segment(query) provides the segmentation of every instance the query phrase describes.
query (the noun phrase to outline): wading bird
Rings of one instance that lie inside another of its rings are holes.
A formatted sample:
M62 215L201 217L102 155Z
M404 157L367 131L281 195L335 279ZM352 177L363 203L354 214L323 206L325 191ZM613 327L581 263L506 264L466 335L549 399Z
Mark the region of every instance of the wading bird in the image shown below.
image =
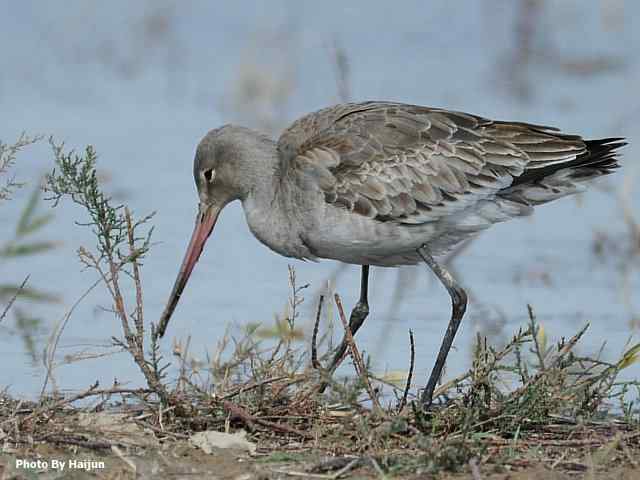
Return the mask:
M369 267L409 265L424 261L448 291L452 301L452 315L421 401L425 408L430 407L434 391L468 302L465 291L435 258L496 223L532 213L533 207L579 191L585 182L613 171L618 165L615 150L626 144L619 138L588 140L559 132L556 128L517 122L494 121L467 113L389 102L344 103L306 115L292 124L277 142L249 128L227 125L209 132L197 146L193 172L199 198L199 209L193 234L157 331L161 336L222 209L233 200L240 200L251 232L270 249L282 255L300 259L331 259L362 266L360 299L350 315L350 328L354 335L369 313L367 294ZM331 372L347 348L344 339L334 355Z

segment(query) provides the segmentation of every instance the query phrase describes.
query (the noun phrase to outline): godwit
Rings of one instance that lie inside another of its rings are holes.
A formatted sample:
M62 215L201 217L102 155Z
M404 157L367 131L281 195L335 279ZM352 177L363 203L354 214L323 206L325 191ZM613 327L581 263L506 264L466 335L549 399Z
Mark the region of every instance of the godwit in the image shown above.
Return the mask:
M350 327L354 335L369 313L367 293L369 266L393 266L415 264L423 260L449 292L452 302L452 314L438 356L421 398L424 408L430 407L433 393L468 302L465 292L446 269L434 259L493 224L532 213L533 207L579 191L585 181L610 173L617 167L616 150L625 144L620 137L586 141L579 136L560 133L556 128L517 122L494 121L467 113L389 102L339 104L307 115L293 123L277 141L244 127L229 125L210 131L198 145L194 163L194 176L200 203L193 234L157 331L161 336L222 209L233 200L241 201L250 230L262 243L281 255L302 259L328 258L362 266L360 300L350 314ZM334 356L332 368L347 348L344 339Z

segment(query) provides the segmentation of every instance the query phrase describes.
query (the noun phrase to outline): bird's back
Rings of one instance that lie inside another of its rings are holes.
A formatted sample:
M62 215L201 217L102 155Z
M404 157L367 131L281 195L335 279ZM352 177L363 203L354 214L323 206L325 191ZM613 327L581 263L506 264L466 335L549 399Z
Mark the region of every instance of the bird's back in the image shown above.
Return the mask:
M336 222L378 226L377 230L396 229L412 229L419 243L422 230L437 231L425 238L444 251L458 241L499 221L530 213L533 206L576 192L584 181L610 172L618 165L614 153L623 143L616 139L585 141L580 136L563 134L555 128L518 122L495 121L461 112L389 102L367 102L337 105L306 115L292 124L279 139L278 148L284 170L293 178L305 177L305 189L316 187L329 211L337 211L327 226L338 229ZM406 242L396 242L400 248L408 249Z

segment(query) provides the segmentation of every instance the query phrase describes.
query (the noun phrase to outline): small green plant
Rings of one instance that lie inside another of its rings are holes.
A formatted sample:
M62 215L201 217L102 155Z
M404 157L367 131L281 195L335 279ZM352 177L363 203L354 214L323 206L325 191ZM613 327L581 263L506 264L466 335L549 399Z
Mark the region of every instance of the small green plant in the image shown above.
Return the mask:
M97 241L94 252L82 246L78 248L78 257L84 266L97 272L113 301L112 311L121 322L125 339L113 338L113 343L131 354L144 376L151 390L156 393L164 404L170 403L169 393L163 382L166 365L160 365L161 359L156 334L152 325L150 351L145 353L145 329L140 262L148 252L151 244L152 227L140 236L139 231L152 219L153 213L135 221L130 211L122 205L113 205L111 198L101 190L96 170L97 154L92 146L87 146L82 154L64 150L64 144L57 144L50 138L56 168L46 177L45 190L50 193L49 199L55 207L65 196L84 208L90 221L78 225L90 227ZM123 281L132 280L135 296L133 310L128 309Z
M530 306L528 328L518 331L503 349L497 350L490 346L485 339L478 337L471 369L464 375L438 389L445 397L445 405L430 418L419 418L423 431L456 433L471 437L479 432L491 431L503 435L532 429L549 423L553 417L575 422L579 419L593 419L614 414L616 409L612 402L623 401L623 411L633 411L632 407L624 403L625 394L631 387L638 386L637 382L622 382L617 379L621 371L640 360L640 344L628 347L617 362L607 362L598 358L577 355L573 349L588 329L588 324L569 340L563 339L552 347L547 347L547 335L538 323ZM450 396L453 388L458 394Z

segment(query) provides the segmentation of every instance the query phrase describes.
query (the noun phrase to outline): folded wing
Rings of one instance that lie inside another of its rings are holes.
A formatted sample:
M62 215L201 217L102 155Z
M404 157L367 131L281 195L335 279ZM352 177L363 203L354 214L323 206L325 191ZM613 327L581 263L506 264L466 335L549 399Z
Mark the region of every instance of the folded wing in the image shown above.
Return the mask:
M541 178L578 163L589 155L587 143L579 136L561 134L554 128L523 123L494 121L464 113L389 102L368 102L335 106L308 115L298 120L281 135L278 146L284 170L289 174L301 174L315 183L329 204L382 221L416 224L433 221L504 192L513 192L515 201L528 203L522 188L515 188L526 180L534 181L544 188Z

